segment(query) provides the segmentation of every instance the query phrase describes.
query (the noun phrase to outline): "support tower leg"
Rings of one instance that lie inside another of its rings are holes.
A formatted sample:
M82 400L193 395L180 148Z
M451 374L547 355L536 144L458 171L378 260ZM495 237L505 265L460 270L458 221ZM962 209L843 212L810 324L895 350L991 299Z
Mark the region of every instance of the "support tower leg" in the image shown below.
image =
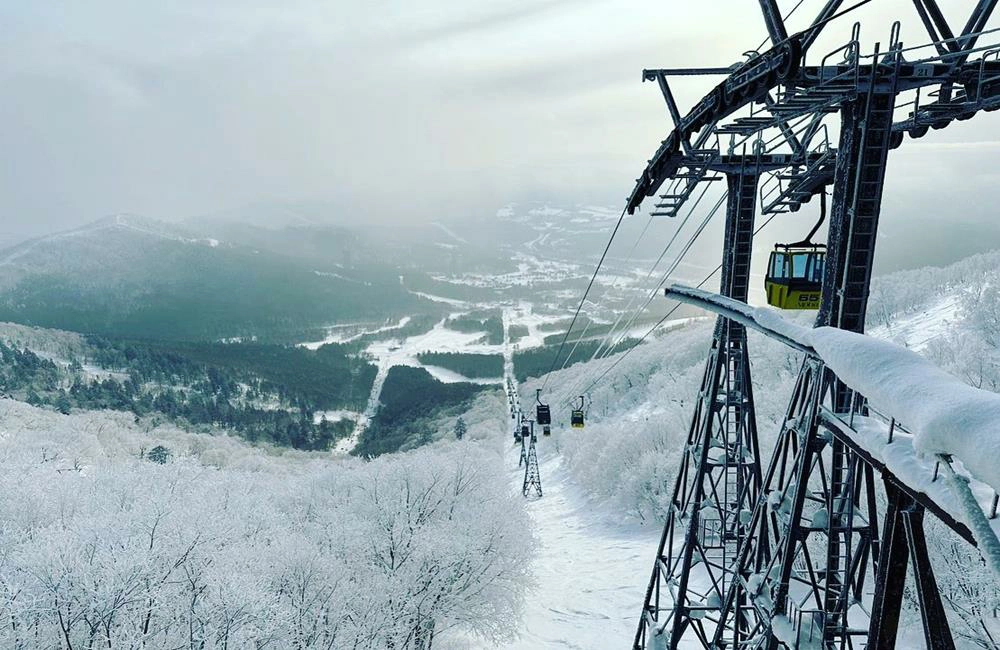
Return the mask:
M773 649L800 646L846 649L865 646L866 617L856 603L862 599L867 576L878 553L873 469L820 426L819 413L825 402L836 413L850 413L864 404L833 378L818 361L805 360L764 481L763 496L755 509L747 542L740 551L739 575L722 612L722 629L744 616L752 646ZM864 321L887 154L889 147L895 93L863 96L845 106L835 176L826 271L817 323L862 332ZM716 634L716 647L729 647L723 638Z
M637 650L650 646L675 648L688 638L706 648L716 631L714 625L732 580L737 551L747 531L751 510L759 494L761 480L756 423L744 326L719 317L716 327L674 491L647 591L644 608L633 646ZM744 173L728 175L729 187L721 294L745 302L748 290L758 175ZM739 631L735 625L722 636L733 641ZM655 646L650 642L655 637L667 636L668 643Z

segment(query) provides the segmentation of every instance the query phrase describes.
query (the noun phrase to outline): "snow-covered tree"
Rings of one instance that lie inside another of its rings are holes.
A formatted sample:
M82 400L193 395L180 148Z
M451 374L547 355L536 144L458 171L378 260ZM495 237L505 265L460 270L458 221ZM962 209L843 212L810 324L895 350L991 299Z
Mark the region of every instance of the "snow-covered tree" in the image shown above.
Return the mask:
M0 479L0 521L0 646L14 648L60 647L339 648L426 649L433 638L456 631L493 640L505 638L522 605L524 512L521 499L515 499L491 444L460 441L366 462L293 452L266 454L223 436L209 437L161 427L146 432L126 414L75 413L67 416L0 399L0 450L6 465ZM175 449L172 462L163 465L140 460L137 447Z

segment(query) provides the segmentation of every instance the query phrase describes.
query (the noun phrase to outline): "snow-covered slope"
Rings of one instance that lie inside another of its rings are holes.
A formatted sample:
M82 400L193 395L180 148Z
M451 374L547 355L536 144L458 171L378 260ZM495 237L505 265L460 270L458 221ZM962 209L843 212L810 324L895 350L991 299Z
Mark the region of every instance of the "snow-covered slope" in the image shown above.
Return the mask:
M0 286L8 286L26 275L60 275L72 273L92 274L94 281L99 282L111 272L119 279L127 278L127 268L132 265L135 275L148 264L146 257L166 243L183 246L202 246L211 248L219 246L219 241L205 238L171 224L134 215L117 214L74 229L32 239L0 252Z
M569 475L559 454L551 449L549 439L540 439L540 466L544 497L527 504L533 536L528 543L529 570L534 581L526 595L527 607L522 620L515 626L516 640L497 647L504 650L568 650L623 646L622 640L634 634L636 605L643 597L645 586L635 579L649 571L650 549L655 549L660 533L653 527L641 527L632 522L625 522L612 510L589 502ZM518 454L516 448L506 455L512 486L520 491L524 470L514 469ZM557 435L585 435L564 429Z
M940 297L918 308L914 311L899 317L889 324L872 328L869 332L872 336L891 340L919 352L925 350L929 344L953 330L959 315L961 300L960 294L952 293Z
M582 432L555 428L553 438L539 440L543 450L542 479L547 495L528 505L536 541L530 566L537 584L530 593L537 601L521 623L521 640L509 647L546 649L623 647L633 633L672 484L673 473L686 432L711 335L711 323L694 323L638 348L612 369L618 358L575 365L550 375L545 392L556 422L567 420L571 400L586 388L590 397L587 427ZM999 284L1000 253L988 253L942 269L920 269L875 280L869 324L872 335L894 341L922 353L963 380L1000 390L1000 328L1000 291L989 291ZM749 340L762 451L768 458L802 355L751 331ZM975 551L948 543L950 534L931 523L933 548L961 570L939 567L953 584L976 562ZM971 640L984 628L957 595L950 606L954 628ZM971 600L996 602L996 589L963 583ZM540 381L529 382L521 388L522 403L530 404ZM945 350L975 349L969 358L944 355ZM814 314L790 314L798 324L809 325ZM607 375L591 388L590 383L607 370Z
M523 502L510 491L493 444L471 441L367 461L252 448L232 438L187 433L148 422L134 423L130 414L95 412L62 415L0 398L0 453L6 470L0 477L0 547L0 602L7 623L0 630L0 646L5 648L76 647L202 647L207 650L253 647L265 637L273 647L376 648L405 647L415 635L437 628L481 635L492 645L506 638L508 624L522 612L524 568L518 533L526 527Z

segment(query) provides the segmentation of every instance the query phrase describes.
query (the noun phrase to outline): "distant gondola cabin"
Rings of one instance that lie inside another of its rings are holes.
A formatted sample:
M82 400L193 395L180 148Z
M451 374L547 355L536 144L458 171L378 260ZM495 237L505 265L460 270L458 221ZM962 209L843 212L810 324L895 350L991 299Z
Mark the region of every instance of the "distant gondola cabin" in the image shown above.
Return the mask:
M538 404L536 407L536 421L541 425L551 425L551 420L550 407L546 404Z
M770 256L765 279L765 287L768 304L783 309L818 309L820 305L822 282L825 265L826 251L823 245L803 246L776 245Z
M571 424L572 428L584 428L584 414L583 410L578 409L574 409L571 413Z

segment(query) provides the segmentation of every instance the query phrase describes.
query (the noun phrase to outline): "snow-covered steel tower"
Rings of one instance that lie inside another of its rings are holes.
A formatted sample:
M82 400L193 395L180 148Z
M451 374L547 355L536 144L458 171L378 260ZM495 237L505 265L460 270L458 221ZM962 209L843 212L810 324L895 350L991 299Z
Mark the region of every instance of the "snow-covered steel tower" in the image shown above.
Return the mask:
M895 648L908 566L912 569L927 647L939 650L955 648L922 529L925 509L970 542L969 530L934 500L892 474L858 442L854 422L871 414L865 397L849 389L819 359L805 359L765 477L736 468L740 461L732 462L730 423L745 436L740 458L753 446L753 412L743 328L720 323L715 336L635 642L635 650L683 646L713 649ZM647 197L660 196L652 215L676 216L702 183L729 174L730 212L744 190L723 167L740 145L752 147L759 163L761 215L795 212L833 182L832 203L817 325L861 333L864 329L888 153L903 144L906 134L915 140L986 111L1000 110L1000 35L987 24L999 0L970 0L965 27L953 30L936 0L914 0L915 14L931 40L902 43L901 22L894 22L885 46L878 42L862 51L861 23L856 21L835 50L811 52L823 30L867 4L827 0L806 27L791 34L775 0L759 0L770 47L748 52L746 61L724 68L644 69L643 79L658 82L674 127L647 162L628 199L625 211L633 215ZM681 112L669 87L668 76L721 76L686 114ZM724 250L722 294L743 301L731 284L739 273L742 243L729 226ZM758 489L749 514L730 499L729 483L735 474L737 498ZM839 118L837 146L831 146L827 122ZM729 540L740 548L734 566Z
M529 441L526 455L524 480L522 490L522 494L526 497L530 496L541 497L542 493L541 479L536 450L536 443L537 439L534 430L534 421L527 419L531 431L527 437Z
M738 549L747 532L750 516L760 491L761 473L745 327L722 317L718 318L664 529L646 594L645 605L634 642L635 648L644 648L657 637L663 641L662 647L676 648L682 639L699 640L706 648L734 575ZM758 171L754 158L743 158L727 176L729 186L721 290L722 295L746 302L748 291Z

